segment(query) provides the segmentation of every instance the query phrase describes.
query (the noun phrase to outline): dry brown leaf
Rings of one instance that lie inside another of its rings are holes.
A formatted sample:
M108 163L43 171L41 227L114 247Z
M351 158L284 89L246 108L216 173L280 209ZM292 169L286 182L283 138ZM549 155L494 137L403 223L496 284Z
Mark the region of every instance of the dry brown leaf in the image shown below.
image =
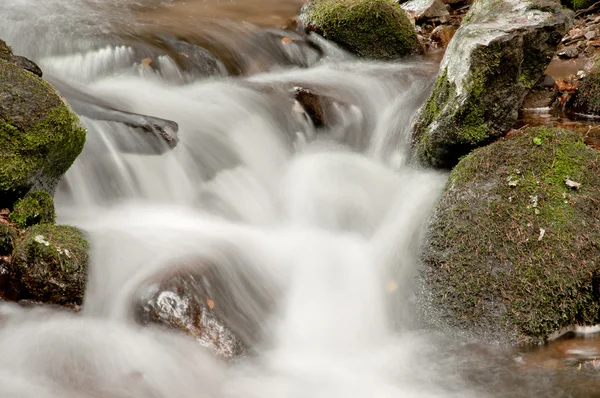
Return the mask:
M294 39L287 37L283 37L281 40L282 44L286 45L289 44L293 43L294 41Z
M150 58L146 58L141 61L141 65L144 67L148 67L152 62L152 59Z
M212 310L214 308L215 304L213 300L207 299L206 298L206 302L209 308L210 309Z
M187 53L183 52L179 52L179 54L186 58L189 58L189 55Z

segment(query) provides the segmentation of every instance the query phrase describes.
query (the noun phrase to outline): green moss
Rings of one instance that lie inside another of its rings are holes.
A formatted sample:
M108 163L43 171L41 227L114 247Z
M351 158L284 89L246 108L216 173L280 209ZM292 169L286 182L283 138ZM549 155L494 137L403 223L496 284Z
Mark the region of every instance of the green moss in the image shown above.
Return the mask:
M437 304L449 309L456 315L457 323L463 326L491 330L500 328L509 333L516 333L518 342L541 342L560 327L578 323L598 323L600 319L600 294L597 280L600 268L600 153L585 146L580 136L566 130L537 128L477 150L464 158L453 170L438 209L425 262L432 265L430 280L438 289ZM565 183L566 177L582 184L579 190L570 189Z
M565 6L574 10L578 10L580 9L587 8L594 4L595 0L561 0L561 4Z
M582 79L582 80L578 85L578 90L571 106L574 111L583 114L600 115L600 72L598 68L598 63L596 63L595 69Z
M363 57L379 59L390 59L416 53L421 51L414 27L400 6L392 0L320 0L308 2L304 7L302 17L308 27L351 52Z
M10 225L5 223L0 222L0 256L10 255L13 249L14 243L17 237L17 230Z
M73 303L80 304L83 298L88 258L88 244L86 240L78 229L70 226L39 224L25 230L23 236L16 245L13 256L13 263L19 270L23 284L33 299L44 302L60 304Z
M0 117L0 156L0 206L11 206L12 202L27 192L40 180L44 187L64 174L81 151L85 141L85 130L81 128L77 116L62 101L51 86L36 76L13 65L0 60L0 91L9 96L10 100L3 103L3 112Z
M53 224L55 220L55 210L52 196L45 191L36 191L29 194L16 202L12 212L10 214L9 218L11 222L15 223L18 227L23 228L36 224L43 223Z
M13 54L12 51L11 47L6 44L7 43L2 40L0 40L0 59L5 60L9 60L11 59Z

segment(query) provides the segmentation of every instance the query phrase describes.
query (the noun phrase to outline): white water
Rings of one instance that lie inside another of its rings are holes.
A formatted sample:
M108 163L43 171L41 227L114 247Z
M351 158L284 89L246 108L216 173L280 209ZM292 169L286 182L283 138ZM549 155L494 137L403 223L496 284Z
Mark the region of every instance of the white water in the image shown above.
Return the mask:
M82 43L56 45L55 39L70 31L85 36L92 27L76 28L91 3L104 31L110 30L111 15L124 16L102 2L55 0L43 4L49 22L37 20L32 0L9 0L0 6L0 37L12 42L16 52L32 55L44 71L131 111L177 121L180 127L179 147L159 157L124 153L119 148L144 146L145 138L118 124L84 119L89 131L85 149L64 178L56 197L60 223L76 225L89 232L92 249L89 279L82 313L77 315L38 309L3 308L7 319L0 331L0 397L220 397L301 398L404 397L483 397L486 393L470 391L456 370L456 361L431 337L414 327L412 289L423 228L445 181L443 174L413 169L406 164L407 130L429 82L432 67L424 63L379 64L353 61L337 51L310 69L287 69L245 78L197 78L193 84L179 85L176 65L157 74L142 66L128 47L106 45L75 51ZM252 283L272 299L275 306L266 310L238 284L230 282L230 295L245 309L238 328L256 336L252 354L231 365L223 363L195 341L177 334L135 325L132 306L142 283L163 274L182 258L197 258L214 263L231 282L241 272L251 275ZM283 88L307 85L353 105L340 111L340 124L318 134L296 109ZM35 33L47 23L52 26L46 39L31 44L22 35ZM60 55L44 48L62 47ZM71 22L56 27L56 20Z

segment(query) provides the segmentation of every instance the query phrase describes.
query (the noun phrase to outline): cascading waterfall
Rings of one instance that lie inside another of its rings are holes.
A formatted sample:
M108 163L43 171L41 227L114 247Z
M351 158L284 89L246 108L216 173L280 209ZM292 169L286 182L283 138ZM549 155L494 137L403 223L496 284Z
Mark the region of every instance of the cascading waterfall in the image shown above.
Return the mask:
M139 54L149 51L147 42L131 40L135 26L122 27L139 4L135 2L53 0L35 5L33 0L10 0L0 5L0 37L13 44L15 52L33 57L49 77L59 79L122 110L175 121L179 126L179 146L158 155L149 154L147 136L122 123L81 117L88 129L86 147L60 184L56 199L59 222L78 226L88 233L92 249L88 284L81 315L41 308L25 309L7 304L0 307L0 397L222 397L480 397L495 394L488 387L468 386L461 374L460 358L445 344L446 340L419 331L413 312L413 286L422 231L447 177L441 173L414 169L406 163L410 121L427 93L436 66L422 60L388 64L358 61L322 40L324 56L310 68L280 68L246 77L231 77L221 63L208 76L184 70L167 54L154 57L155 69L141 63ZM198 343L179 334L136 324L133 306L142 286L179 268L185 258L203 259L191 268L214 263L242 314L232 328L254 343L250 353L232 364L223 363ZM314 87L322 95L342 100L334 124L317 130L288 94L295 87Z

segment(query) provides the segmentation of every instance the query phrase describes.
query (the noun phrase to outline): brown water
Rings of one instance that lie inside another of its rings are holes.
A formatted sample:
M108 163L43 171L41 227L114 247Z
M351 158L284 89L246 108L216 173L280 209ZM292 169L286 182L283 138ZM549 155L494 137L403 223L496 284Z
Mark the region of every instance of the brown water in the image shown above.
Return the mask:
M187 0L185 1L177 1L171 5L162 5L154 6L146 4L138 9L138 16L141 22L153 25L159 25L163 27L175 27L179 30L197 29L200 25L217 21L222 22L227 21L242 23L249 23L261 26L281 27L289 18L298 14L304 0Z

